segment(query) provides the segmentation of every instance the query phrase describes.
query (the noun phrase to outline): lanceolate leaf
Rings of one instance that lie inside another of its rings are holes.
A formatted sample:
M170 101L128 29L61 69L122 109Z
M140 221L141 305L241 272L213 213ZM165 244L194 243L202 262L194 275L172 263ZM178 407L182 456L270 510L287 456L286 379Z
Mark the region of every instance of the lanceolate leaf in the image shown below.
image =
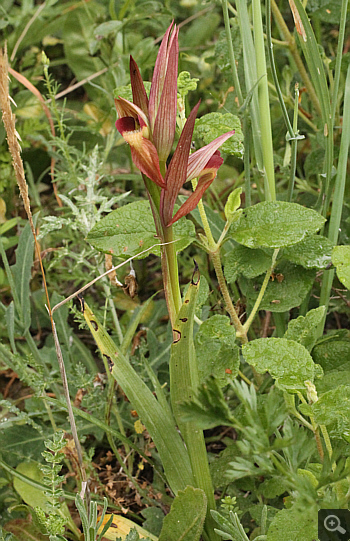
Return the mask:
M107 361L112 375L120 385L138 414L154 441L160 455L166 476L169 484L175 494L188 485L193 485L193 480L187 452L174 424L173 419L162 408L148 387L141 379L124 356L85 302L83 302L84 316L86 321L102 355Z
M17 293L21 307L23 316L22 319L22 324L25 330L30 326L30 315L31 311L30 304L30 290L31 270L33 262L34 244L34 238L29 223L27 223L21 234L16 253L16 264L11 267L13 274Z

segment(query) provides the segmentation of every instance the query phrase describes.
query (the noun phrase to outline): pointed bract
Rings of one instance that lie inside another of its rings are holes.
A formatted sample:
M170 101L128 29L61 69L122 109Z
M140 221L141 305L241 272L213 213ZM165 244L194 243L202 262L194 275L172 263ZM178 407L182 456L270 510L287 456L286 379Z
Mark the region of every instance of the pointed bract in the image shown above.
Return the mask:
M116 107L119 118L116 123L116 127L130 147L132 160L142 173L162 188L160 195L160 217L163 227L169 226L193 210L214 179L223 161L218 150L223 143L234 134L234 130L219 137L190 156L190 151L196 115L199 107L199 102L188 117L164 179L160 170L160 161L162 165L162 172L172 148L176 127L177 103L178 45L178 30L172 21L164 36L159 49L152 80L149 101L139 69L134 59L130 56L130 73L133 103L119 96L115 101ZM180 190L184 183L198 177L198 184L194 191L173 217L174 206Z
M138 67L131 55L130 57L130 74L131 84L133 96L133 103L139 107L143 111L146 116L148 116L148 99L147 95L141 75Z
M181 206L174 216L167 225L168 227L189 213L195 208L202 197L204 193L209 187L215 178L217 173L217 171L222 164L223 160L220 155L219 151L217 151L214 156L212 156L206 166L201 172L199 177L197 186L195 190Z
M164 84L166 76L169 54L169 50L168 46L169 36L173 26L173 21L168 28L164 36L159 49L152 79L149 102L149 117L152 130L153 130ZM174 38L174 31L171 37L169 45L170 47ZM174 29L176 32L176 27Z
M160 161L166 161L171 151L175 135L176 127L177 101L177 84L178 62L178 38L177 40L178 31L174 30L172 43L169 52L169 56L164 84L154 125L153 132L153 140L158 152Z
M165 177L165 182L167 187L166 191L163 195L163 201L161 198L161 218L163 225L167 225L172 218L173 209L180 189L186 180L188 161L191 145L196 116L199 109L200 101L192 110L186 122L181 134L176 148Z

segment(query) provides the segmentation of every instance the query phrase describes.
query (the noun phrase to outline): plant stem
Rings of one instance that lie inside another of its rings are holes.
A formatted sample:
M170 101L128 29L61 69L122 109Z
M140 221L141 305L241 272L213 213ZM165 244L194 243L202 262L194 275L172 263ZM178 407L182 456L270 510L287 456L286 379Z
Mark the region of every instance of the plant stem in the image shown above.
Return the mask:
M229 58L231 67L233 81L234 87L236 91L239 104L237 105L242 106L243 104L243 97L239 80L238 75L235 59L233 47L232 42L231 30L230 26L228 10L228 4L227 0L222 0L222 6L224 19L226 38L228 49Z
M220 289L224 299L226 309L230 316L232 322L235 328L237 335L240 339L243 345L248 342L247 334L240 320L233 304L231 298L223 272L220 254L220 249L215 250L217 251L210 252L211 259L213 263Z
M346 177L348 153L350 145L350 65L348 68L345 86L345 93L343 113L343 128L340 146L337 173L335 183L335 187L328 234L328 238L335 246L338 242L339 230L341 220L344 196ZM324 305L326 308L325 315L319 327L318 332L320 337L323 333L324 325L329 302L330 294L334 276L334 269L324 271L320 296L320 306Z
M166 259L168 272L168 278L170 285L172 296L172 305L170 308L172 315L170 313L171 321L174 322L177 315L181 307L181 294L179 284L179 276L177 260L176 248L174 243L173 228L172 226L163 228L163 234L164 242L170 243L163 247L166 255Z
M341 12L339 30L336 61L334 77L334 84L332 96L332 122L334 125L335 118L335 114L337 105L337 101L339 88L339 84L341 69L341 64L343 52L343 48L347 15L348 0L342 0Z
M242 324L234 307L223 272L222 267L220 251L220 240L217 244L213 237L202 200L200 200L198 204L198 208L207 240L209 249L209 254L213 263L220 289L224 298L226 309L230 316L231 320L242 343L246 343L248 340ZM197 181L193 178L192 183L193 189L195 189L197 185Z
M272 259L271 266L267 271L261 288L257 299L255 303L251 313L247 320L243 326L244 331L247 333L253 321L258 310L264 295L270 278L275 266L278 253L279 253L279 249L275 249L273 253Z
M290 176L289 180L287 196L287 201L290 202L292 201L293 192L295 180L295 175L297 156L297 145L298 137L297 139L298 130L297 132L298 112L298 104L299 92L298 85L296 82L295 89L294 114L293 121L293 131L294 133L292 141L290 172Z
M258 91L259 109L263 156L264 166L264 177L265 199L268 201L274 201L276 198L272 137L269 97L264 42L262 22L261 5L260 0L252 0L253 16L254 39L256 63L258 86Z

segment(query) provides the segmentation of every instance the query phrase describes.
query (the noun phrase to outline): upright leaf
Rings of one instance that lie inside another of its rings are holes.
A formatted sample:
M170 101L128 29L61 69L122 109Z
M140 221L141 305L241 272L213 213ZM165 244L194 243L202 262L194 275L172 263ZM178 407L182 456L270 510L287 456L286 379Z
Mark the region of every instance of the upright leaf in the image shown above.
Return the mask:
M29 221L22 231L16 252L16 263L11 268L14 278L17 293L21 307L22 315L21 322L23 326L24 330L28 329L30 324L31 311L30 302L30 289L31 271L33 262L34 244L34 240Z
M84 317L103 357L106 359L112 375L120 385L138 414L151 436L159 452L168 482L175 494L186 486L193 483L192 474L187 452L177 431L172 418L163 409L150 390L133 368L85 302L83 302Z

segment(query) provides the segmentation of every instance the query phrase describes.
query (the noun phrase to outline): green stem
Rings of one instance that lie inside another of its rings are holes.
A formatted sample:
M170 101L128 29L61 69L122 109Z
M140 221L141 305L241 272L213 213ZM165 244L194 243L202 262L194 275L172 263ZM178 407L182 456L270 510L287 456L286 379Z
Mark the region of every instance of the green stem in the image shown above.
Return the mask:
M239 106L243 106L243 97L239 80L238 75L234 53L232 41L231 31L229 19L228 8L228 4L227 0L222 0L222 6L224 19L226 38L228 49L228 53L232 72L233 84L237 94Z
M293 129L294 134L292 140L291 157L291 166L289 182L288 186L287 199L288 203L292 201L293 192L295 180L295 175L297 156L297 141L298 141L297 137L298 107L298 100L299 94L298 83L295 86L295 99L294 106Z
M173 226L163 227L163 234L164 242L169 243L164 246L164 250L166 259L168 276L168 281L170 285L172 300L171 306L168 306L171 320L173 324L181 306L181 295L179 283L179 276L177 258L176 250L173 233Z
M244 147L244 166L245 188L245 207L247 208L251 206L251 193L250 170L250 143L249 145L250 130L248 112L244 112L243 123Z
M334 79L334 83L332 95L332 122L334 125L337 104L337 100L339 88L339 84L341 69L341 64L343 52L343 48L347 15L348 0L342 0L342 4L341 11L339 31L336 61Z
M272 75L274 80L276 90L285 122L290 138L294 137L293 129L289 119L288 113L286 108L282 93L279 83L274 59L273 51L273 47L271 35L271 0L266 0L266 26L267 42L267 46L269 57Z
M349 65L345 85L345 92L343 114L343 130L341 139L337 172L335 183L335 187L329 227L328 236L329 240L335 245L337 244L342 213L346 178L348 153L350 144L350 67ZM324 271L320 296L320 306L324 305L327 312L334 275L334 269ZM318 330L319 337L323 334L326 313Z
M322 434L324 438L325 443L329 456L330 460L332 457L332 452L333 454L331 442L329 436L327 429L325 425L320 425L320 427Z
M259 109L261 132L263 157L264 163L264 176L265 198L268 201L274 201L276 198L272 137L269 99L267 75L264 40L262 23L261 4L260 0L252 0L253 14L254 41L257 73Z
M279 253L279 249L275 249L273 253L272 259L271 266L267 271L261 288L257 299L255 303L251 313L247 320L243 326L245 333L248 333L249 328L253 321L258 310L264 295L270 278L275 266L278 253Z

